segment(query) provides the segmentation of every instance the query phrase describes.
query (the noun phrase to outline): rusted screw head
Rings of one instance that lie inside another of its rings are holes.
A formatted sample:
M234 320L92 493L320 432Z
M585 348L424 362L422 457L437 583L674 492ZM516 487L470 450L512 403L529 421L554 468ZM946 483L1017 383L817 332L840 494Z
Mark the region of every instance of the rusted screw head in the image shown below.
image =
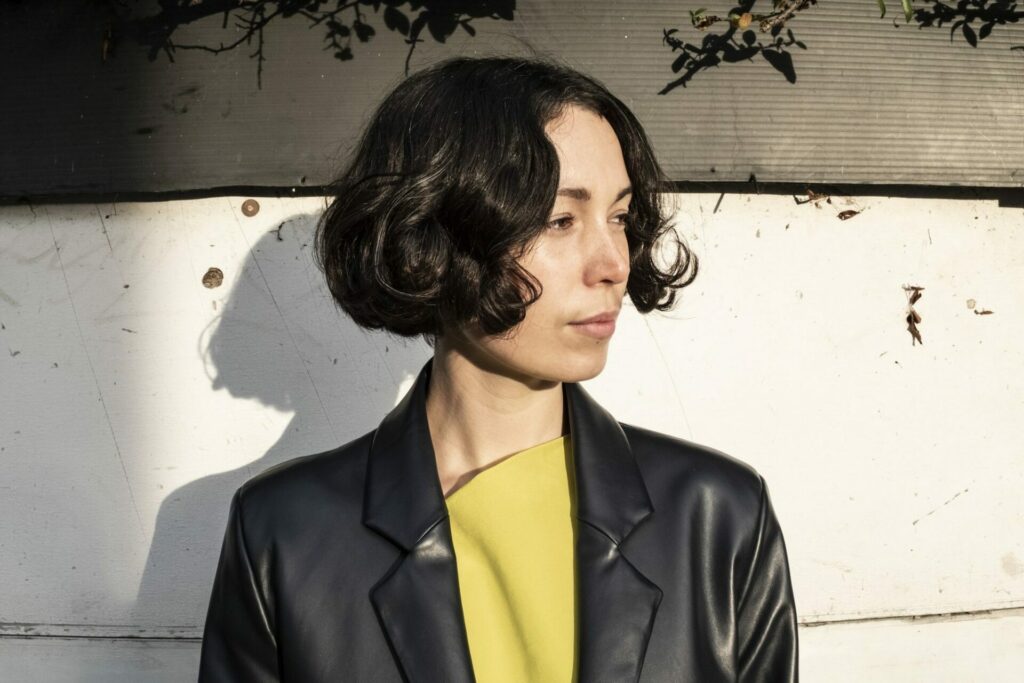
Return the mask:
M210 267L202 277L202 283L204 287L212 289L218 287L223 283L224 275L221 269L214 267Z
M247 217L251 217L256 215L260 209L259 203L254 199L247 199L242 203L241 208L242 213Z

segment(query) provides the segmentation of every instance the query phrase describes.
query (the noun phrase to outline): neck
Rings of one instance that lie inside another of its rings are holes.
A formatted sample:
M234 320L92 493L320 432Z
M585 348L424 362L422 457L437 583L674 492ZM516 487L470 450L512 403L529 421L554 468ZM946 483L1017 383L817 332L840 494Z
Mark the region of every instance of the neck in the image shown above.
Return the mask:
M513 372L468 357L460 351L440 341L436 344L426 402L428 424L442 488L446 496L467 482L479 472L518 452L568 433L568 424L564 417L562 382L520 376Z

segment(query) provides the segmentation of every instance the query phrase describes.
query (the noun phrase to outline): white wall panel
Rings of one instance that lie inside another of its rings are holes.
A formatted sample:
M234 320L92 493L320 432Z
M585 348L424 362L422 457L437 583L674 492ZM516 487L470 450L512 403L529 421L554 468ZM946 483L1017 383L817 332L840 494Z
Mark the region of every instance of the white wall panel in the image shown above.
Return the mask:
M996 614L954 619L943 618L916 620L898 619L822 626L800 629L801 680L809 682L846 683L882 682L905 683L1011 683L1019 680L1024 666L1024 614L1016 611L1009 615Z
M701 272L677 311L641 321L627 316L623 338L616 338L607 370L594 383L602 399L619 419L644 424L718 448L755 465L765 475L788 541L801 617L809 621L1001 608L1024 605L1024 430L1024 308L1024 212L986 202L859 197L799 205L789 196L725 196L716 213L717 195L680 196L679 228L702 256ZM913 345L907 330L905 284L925 287L917 305L923 344ZM632 351L647 328L652 332L665 365ZM651 391L640 400L616 388L636 385L638 376ZM843 222L836 215L847 208L863 212Z
M1024 616L1017 613L953 619L889 619L876 622L843 623L800 628L800 679L808 683L961 683L969 682L1010 683L1017 681L1024 666ZM80 638L0 638L0 660L10 681L45 680L49 683L176 683L194 679L199 660L199 642L175 640L123 640Z
M1024 212L985 201L895 199L866 196L798 206L790 196L679 195L678 229L701 255L701 273L674 312L639 316L627 303L605 372L587 387L618 419L706 444L752 463L766 476L787 539L801 620L811 622L1000 609L1024 606L1024 432L1024 351L1018 340L1024 335ZM0 582L0 636L199 637L231 493L246 478L282 460L334 447L375 427L429 355L427 346L363 332L334 310L311 258L310 237L323 199L261 199L257 216L243 216L240 197L141 204L0 207ZM915 631L872 622L807 629L803 652L810 671L827 671L849 641L867 653L864 665L923 672L933 650L926 632L1012 644L1019 635L1019 617ZM923 345L911 345L902 284L920 285ZM0 638L0 662L15 661L35 639ZM49 639L55 652L93 652L92 645ZM209 290L200 282L210 266L223 270L224 284ZM893 643L905 643L907 664L892 663ZM137 645L111 639L98 646L126 652ZM844 208L862 211L844 222L836 216Z
M309 258L309 239L321 198L293 202L265 200L257 217L244 218L237 201L223 198L190 202L4 208L0 225L3 343L10 348L0 358L4 469L0 477L0 527L5 543L0 572L7 584L0 613L6 633L109 634L199 635L231 492L246 478L286 458L327 449L373 428L398 397L399 386L429 354L426 348L368 336L334 312ZM209 267L221 268L225 279L220 287L208 290L200 281Z
M83 638L0 638L0 659L3 663L4 680L17 681L44 681L48 683L178 683L195 680L199 661L199 643L194 641L154 640L118 640Z

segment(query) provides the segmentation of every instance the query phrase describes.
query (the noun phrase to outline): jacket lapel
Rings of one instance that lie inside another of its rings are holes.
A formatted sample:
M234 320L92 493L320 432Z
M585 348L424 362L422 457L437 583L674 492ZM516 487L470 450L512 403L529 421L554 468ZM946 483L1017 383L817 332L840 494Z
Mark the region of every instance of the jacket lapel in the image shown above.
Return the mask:
M577 681L638 681L662 593L661 589L640 572L622 553L620 546L636 526L653 512L653 507L628 441L617 420L605 410L577 383L565 383L565 394L569 404L570 427L577 485L577 515L580 522L576 538L579 655Z
M407 681L475 682L463 616L451 533L428 427L425 404L432 359L424 364L413 387L379 425L371 444L364 495L363 522L405 551L371 590L370 597L384 632ZM578 529L576 546L579 659L576 678L580 681L636 681L639 674L662 592L627 560L618 548L635 526L654 511L622 427L578 383L563 384L568 410L576 480Z
M396 543L405 551L371 590L370 598L406 681L463 683L474 681L463 616L450 528L427 422L425 401L432 359L425 364L412 388L379 425L370 448L364 496L363 523Z

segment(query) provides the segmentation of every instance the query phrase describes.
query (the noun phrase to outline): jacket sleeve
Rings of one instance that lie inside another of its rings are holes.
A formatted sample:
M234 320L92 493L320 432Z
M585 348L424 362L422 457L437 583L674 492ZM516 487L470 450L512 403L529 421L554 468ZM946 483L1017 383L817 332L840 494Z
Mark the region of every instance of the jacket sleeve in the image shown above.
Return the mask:
M740 683L795 683L798 679L798 645L797 620L784 539L770 501L765 481L761 478L761 493L758 526L754 536L751 560L740 599L737 604L738 668Z
M228 683L232 682L261 683L279 683L278 656L276 638L266 596L262 592L248 551L243 522L241 488L232 497L228 523L212 590L205 626L201 651L199 677L200 683Z

